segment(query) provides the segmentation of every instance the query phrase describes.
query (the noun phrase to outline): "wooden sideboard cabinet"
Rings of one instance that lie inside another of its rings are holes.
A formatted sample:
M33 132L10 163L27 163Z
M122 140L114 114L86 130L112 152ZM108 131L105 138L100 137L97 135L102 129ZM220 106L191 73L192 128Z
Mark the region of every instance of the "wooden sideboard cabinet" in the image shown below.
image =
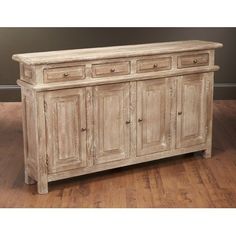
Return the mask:
M204 157L211 157L212 129L213 75L220 68L214 64L214 51L223 45L219 43L193 40L174 42L97 48L21 54L13 55L13 59L20 63L20 79L16 81L21 87L23 111L24 158L25 162L25 183L30 184L37 182L38 192L43 194L48 192L48 182L105 170L197 151L203 151Z

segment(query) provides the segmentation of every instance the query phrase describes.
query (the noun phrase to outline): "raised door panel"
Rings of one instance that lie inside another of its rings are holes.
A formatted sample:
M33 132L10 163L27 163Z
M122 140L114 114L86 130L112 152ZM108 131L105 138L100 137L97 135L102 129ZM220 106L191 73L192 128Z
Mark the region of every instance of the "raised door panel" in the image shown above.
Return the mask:
M118 84L97 86L94 89L94 123L95 121L94 129L95 151L95 163L97 164L109 162L123 159L128 158L129 154L130 142L130 132L129 109L129 83L122 83Z
M86 121L85 98L85 89L67 89L69 90L47 92L46 97L46 102L47 108L46 114L47 134L47 143L48 165L50 173L78 168L86 166Z
M170 138L169 140L170 129L171 97L169 91L170 87L169 78L163 79L157 79L145 81L139 81L137 84L137 156L141 156L145 155L164 151L170 149Z
M177 99L177 138L176 142L177 148L188 147L204 143L206 135L206 123L207 115L206 117L207 112L206 107L207 101L204 74L195 74L183 76L178 78Z

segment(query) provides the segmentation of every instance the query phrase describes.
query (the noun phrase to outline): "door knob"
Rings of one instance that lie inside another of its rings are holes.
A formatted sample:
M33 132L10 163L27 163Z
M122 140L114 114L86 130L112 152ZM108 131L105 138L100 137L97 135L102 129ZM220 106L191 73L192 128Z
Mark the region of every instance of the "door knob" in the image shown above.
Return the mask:
M142 122L144 120L140 118L139 117L138 122Z

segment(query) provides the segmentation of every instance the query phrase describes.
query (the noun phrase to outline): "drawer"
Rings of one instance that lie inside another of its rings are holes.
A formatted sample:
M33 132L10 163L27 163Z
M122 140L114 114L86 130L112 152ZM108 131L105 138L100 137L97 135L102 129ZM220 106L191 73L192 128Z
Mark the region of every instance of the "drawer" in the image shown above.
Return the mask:
M178 68L194 67L197 66L204 66L209 65L209 54L207 53L200 53L202 54L186 55L182 56L178 56Z
M60 68L54 68L46 69L44 72L44 82L48 83L53 82L66 81L77 80L81 80L85 78L85 66L83 65L81 66L66 67Z
M111 76L126 75L130 74L130 62L128 61L124 62L116 62L112 63L94 64L92 66L92 77L104 77Z
M153 72L158 71L167 70L171 69L171 57L165 57L165 58L147 59L138 60L136 66L136 72L138 73L149 72Z

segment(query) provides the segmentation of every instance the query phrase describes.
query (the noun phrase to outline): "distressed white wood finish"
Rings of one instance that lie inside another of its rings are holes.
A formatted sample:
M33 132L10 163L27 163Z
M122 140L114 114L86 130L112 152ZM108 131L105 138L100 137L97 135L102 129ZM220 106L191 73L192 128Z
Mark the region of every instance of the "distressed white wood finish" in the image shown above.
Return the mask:
M104 170L158 159L190 152L203 151L204 157L211 157L212 131L212 111L214 72L220 68L214 64L214 50L223 46L219 43L193 40L176 42L87 49L69 50L53 52L18 54L12 58L20 62L20 78L17 82L21 87L22 95L25 168L25 183L30 184L37 182L38 192L43 194L48 192L48 182Z
M192 74L194 75L183 76L178 78L177 101L177 148L184 147L193 146L199 144L204 143L206 138L207 107L206 83L204 76L206 74Z
M168 77L163 79L157 79L137 82L137 156L141 156L145 155L159 152L164 151L170 149L170 141L168 137L170 132L171 97L171 94L169 93L170 85Z
M118 84L97 86L94 89L94 124L95 136L94 134L95 142L95 162L96 164L118 160L127 158L129 157L130 141L130 121L129 108L130 104L129 93L129 83L122 83Z
M86 118L85 95L85 88L79 88L77 89L62 90L56 91L52 91L46 94L45 101L46 116L47 134L47 153L49 158L48 161L48 167L49 173L54 173L63 170L68 170L72 169L86 166Z
M85 66L71 66L73 67L54 68L46 69L44 72L44 82L47 83L58 82L63 81L80 80L85 78Z
M92 77L96 78L97 77L110 77L120 75L126 75L130 73L130 63L129 61L127 62L122 62L108 63L96 64L92 65Z
M191 53L190 55L178 56L178 68L195 67L201 66L205 66L209 65L209 53L194 53L196 54Z
M162 54L177 52L195 51L209 49L213 49L218 48L224 46L220 43L210 42L195 40L191 40L187 41L167 42L160 43L144 44L136 45L118 46L106 47L83 49L68 50L56 51L19 54L13 55L13 59L23 63L31 65L40 64L67 62L85 60L94 60L115 58L139 56L147 55Z

